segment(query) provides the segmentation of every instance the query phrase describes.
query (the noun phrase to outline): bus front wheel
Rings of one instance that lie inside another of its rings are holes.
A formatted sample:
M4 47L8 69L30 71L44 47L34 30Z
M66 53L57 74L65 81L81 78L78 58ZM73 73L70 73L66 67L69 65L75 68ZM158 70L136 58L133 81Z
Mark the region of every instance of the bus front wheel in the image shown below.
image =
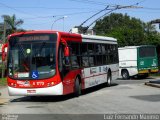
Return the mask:
M122 73L122 78L125 80L129 79L129 74L127 70L123 70Z
M76 97L79 97L81 94L81 84L79 78L77 77L75 81L75 93L74 93Z

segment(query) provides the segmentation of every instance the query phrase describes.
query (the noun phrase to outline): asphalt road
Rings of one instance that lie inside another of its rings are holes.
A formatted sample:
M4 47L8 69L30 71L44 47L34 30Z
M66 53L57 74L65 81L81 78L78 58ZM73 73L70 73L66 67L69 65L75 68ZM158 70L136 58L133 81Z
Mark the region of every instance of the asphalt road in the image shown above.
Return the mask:
M3 114L41 114L39 115L46 114L115 114L119 113L124 114L122 113L129 114L134 114L139 113L137 114L152 113L160 113L160 88L156 88L144 85L144 83L150 80L154 80L156 79L149 78L147 79L143 79L139 80L135 79L131 80L122 80L120 79L116 80L114 84L110 87L106 87L105 85L101 85L90 89L85 90L83 94L79 97L75 97L72 95L61 96L43 97L38 97L38 98L34 100L29 97L8 96L7 90L6 88L2 88L0 89L2 94L0 97L1 101L5 101L6 102L0 104L0 113Z

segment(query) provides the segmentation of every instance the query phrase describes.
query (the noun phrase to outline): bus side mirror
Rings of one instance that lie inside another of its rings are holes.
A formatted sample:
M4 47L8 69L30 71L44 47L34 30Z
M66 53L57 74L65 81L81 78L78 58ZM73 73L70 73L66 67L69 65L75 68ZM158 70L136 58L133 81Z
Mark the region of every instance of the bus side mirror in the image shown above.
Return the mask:
M70 65L70 61L69 57L70 53L69 48L68 46L65 46L64 51L64 56L65 60L64 58L64 64L67 69Z
M64 55L65 57L69 57L69 52L70 54L69 47L67 45L64 49Z
M7 44L3 44L2 47L2 61L5 61L6 60L7 52L8 44L6 43Z

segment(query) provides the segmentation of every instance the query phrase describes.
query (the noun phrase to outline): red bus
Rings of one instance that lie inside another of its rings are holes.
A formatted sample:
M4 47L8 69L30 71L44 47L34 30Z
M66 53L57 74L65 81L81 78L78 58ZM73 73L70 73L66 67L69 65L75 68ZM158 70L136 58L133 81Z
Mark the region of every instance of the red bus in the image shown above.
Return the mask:
M2 58L4 61L6 56L7 60L7 75L8 87L9 95L14 96L14 95L31 96L56 95L63 95L73 93L77 96L81 95L81 90L104 83L107 83L108 86L110 86L112 80L118 79L118 68L118 57L117 40L113 38L109 37L105 37L92 35L85 35L69 33L62 32L56 31L29 31L27 32L16 33L8 36L8 43L2 47ZM3 49L8 48L8 52L6 55Z

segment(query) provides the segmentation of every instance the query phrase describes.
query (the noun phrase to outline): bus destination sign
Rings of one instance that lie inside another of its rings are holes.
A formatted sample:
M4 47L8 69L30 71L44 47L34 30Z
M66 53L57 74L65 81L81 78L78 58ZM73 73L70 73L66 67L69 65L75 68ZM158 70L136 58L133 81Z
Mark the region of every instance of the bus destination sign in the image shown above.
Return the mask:
M49 36L47 35L43 35L45 36L29 36L19 37L19 41L29 41L42 40L49 40Z

